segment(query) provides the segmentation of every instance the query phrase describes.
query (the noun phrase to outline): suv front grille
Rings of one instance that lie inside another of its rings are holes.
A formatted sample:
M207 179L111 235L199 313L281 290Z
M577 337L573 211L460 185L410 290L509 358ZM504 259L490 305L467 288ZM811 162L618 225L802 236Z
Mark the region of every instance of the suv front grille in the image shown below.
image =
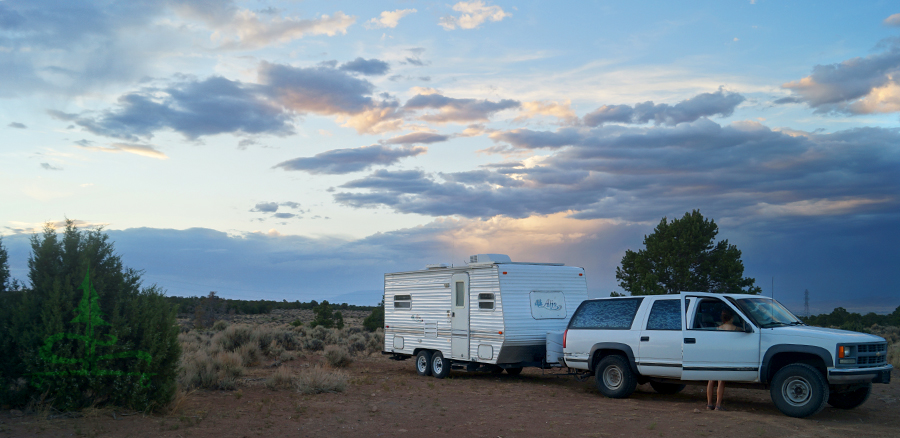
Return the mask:
M862 356L857 358L857 365L876 365L883 364L887 361L885 356Z
M874 343L870 344L856 344L857 366L860 367L872 367L883 366L886 362L886 343Z
M882 352L886 350L886 344L859 344L858 347L858 352L861 353L871 352L873 353L878 352Z

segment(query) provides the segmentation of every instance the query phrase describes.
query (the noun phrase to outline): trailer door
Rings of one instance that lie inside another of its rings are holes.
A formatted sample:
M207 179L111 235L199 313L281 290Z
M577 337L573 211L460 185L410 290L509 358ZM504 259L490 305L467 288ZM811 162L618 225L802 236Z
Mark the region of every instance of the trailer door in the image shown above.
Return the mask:
M452 275L451 280L452 285L451 302L451 355L452 359L465 360L469 360L469 278L467 273L460 273Z

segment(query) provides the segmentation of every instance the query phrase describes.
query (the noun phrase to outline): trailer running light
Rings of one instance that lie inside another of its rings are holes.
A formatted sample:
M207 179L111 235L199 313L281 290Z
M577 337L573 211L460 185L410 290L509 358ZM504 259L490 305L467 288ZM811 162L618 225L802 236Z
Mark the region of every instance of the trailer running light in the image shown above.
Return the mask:
M503 331L498 331L498 334L502 335L503 333Z
M507 275L507 272L505 271L504 270L503 275Z
M385 328L389 328L389 325L386 325Z
M566 344L567 338L568 329L567 328L564 332L563 346L564 350L566 348Z
M583 276L583 274L581 273L579 273L579 276Z

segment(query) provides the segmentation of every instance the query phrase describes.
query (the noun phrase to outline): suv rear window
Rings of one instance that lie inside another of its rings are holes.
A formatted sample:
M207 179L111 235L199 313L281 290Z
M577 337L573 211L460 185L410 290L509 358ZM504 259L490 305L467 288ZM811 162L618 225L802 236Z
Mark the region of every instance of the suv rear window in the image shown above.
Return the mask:
M630 329L639 306L643 298L627 298L625 299L616 299L589 301L584 301L581 306L577 309L570 322L568 329Z

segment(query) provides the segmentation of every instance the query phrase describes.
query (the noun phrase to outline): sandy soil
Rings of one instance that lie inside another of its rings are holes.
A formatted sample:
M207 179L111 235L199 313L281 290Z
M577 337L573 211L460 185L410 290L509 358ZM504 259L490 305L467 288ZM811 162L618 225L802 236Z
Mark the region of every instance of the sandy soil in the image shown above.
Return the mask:
M253 369L237 391L194 391L186 396L178 408L168 415L149 415L104 409L85 411L82 418L47 419L35 414L0 412L0 437L120 436L151 437L302 437L337 436L348 437L395 436L514 437L543 436L600 437L636 436L663 437L718 437L722 436L757 437L897 437L900 426L900 383L897 378L891 385L876 385L869 402L852 411L827 408L820 414L803 420L783 416L773 405L766 390L727 389L725 402L730 412L705 411L705 387L691 386L678 395L657 395L645 384L629 400L606 399L595 391L593 378L581 383L572 377L544 373L536 369L527 369L519 376L454 371L446 380L417 376L412 361L397 362L378 355L358 359L348 369L350 384L344 393L304 395L288 388L270 390L261 381L273 371L266 368ZM285 365L299 369L322 362L318 355L290 361Z

